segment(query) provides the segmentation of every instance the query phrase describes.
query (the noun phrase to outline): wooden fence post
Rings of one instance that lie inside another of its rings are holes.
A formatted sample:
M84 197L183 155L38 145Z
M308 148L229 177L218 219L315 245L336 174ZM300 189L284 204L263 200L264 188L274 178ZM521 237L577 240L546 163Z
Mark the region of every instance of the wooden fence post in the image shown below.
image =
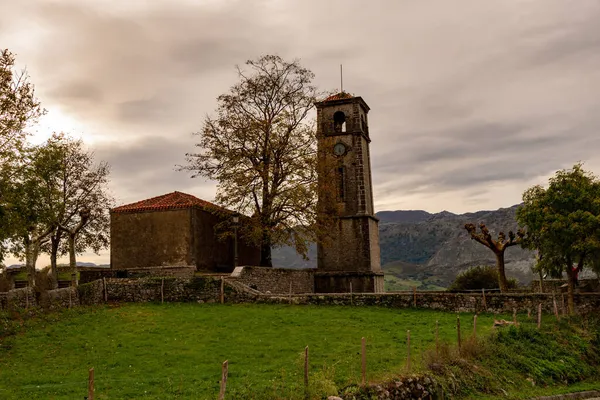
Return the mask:
M531 319L531 308L527 308L527 318L530 319Z
M482 288L482 296L484 312L488 311L487 310L487 304L486 299L485 290L486 289Z
M292 302L292 281L290 281L289 288L289 294L288 298L289 300L289 304L293 303Z
M94 398L94 369L93 367L89 369L88 386L88 400L93 400Z
M461 338L460 321L460 317L461 316L457 315L457 336L458 346L459 356L461 353Z
M515 308L513 308L513 322L516 327L517 324L517 309Z
M220 289L220 303L223 304L224 304L224 280L223 276L221 276Z
M439 320L436 320L435 336L436 352L436 358L439 357Z
M362 337L361 341L362 367L362 385L365 386L366 384L366 342L365 337Z
M161 304L165 303L164 302L164 276L161 280Z
M304 378L305 394L305 398L308 399L309 397L309 346L305 347L304 368Z
M226 386L228 374L228 360L227 360L223 362L222 367L222 375L220 387L220 391L218 399L221 400L225 399Z
M556 300L556 299L553 292L553 303L554 313L557 320L561 319L559 317L559 315Z
M562 301L562 316L567 315L565 303L565 296L563 292L561 297Z
M540 327L541 329L542 311L542 305L540 302L538 305L538 306L537 327L539 331Z
M409 373L411 369L411 363L410 344L410 330L407 330L407 369Z
M107 278L103 277L103 286L104 302L106 303L108 299L107 292L107 288L106 279Z
M473 326L473 337L476 338L477 336L477 314L474 315Z
M351 301L351 305L353 305L353 291L352 282L350 282L350 292L351 298L350 296Z

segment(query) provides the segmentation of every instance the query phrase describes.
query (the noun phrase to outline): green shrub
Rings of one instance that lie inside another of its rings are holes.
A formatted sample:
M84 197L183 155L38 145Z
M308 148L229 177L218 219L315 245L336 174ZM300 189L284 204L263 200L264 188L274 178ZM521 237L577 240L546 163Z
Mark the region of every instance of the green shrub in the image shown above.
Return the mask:
M486 289L494 289L499 287L498 280L498 273L495 267L489 266L478 266L476 267L470 268L458 274L455 280L448 289L452 291ZM518 286L518 282L513 278L507 280L509 289L513 289Z

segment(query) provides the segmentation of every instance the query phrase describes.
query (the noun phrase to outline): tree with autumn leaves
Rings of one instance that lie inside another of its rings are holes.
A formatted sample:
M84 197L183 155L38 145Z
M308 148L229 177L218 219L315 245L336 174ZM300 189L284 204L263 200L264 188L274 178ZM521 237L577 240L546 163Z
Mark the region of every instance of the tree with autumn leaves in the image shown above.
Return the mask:
M313 73L300 65L299 61L288 62L277 56L268 55L246 62L246 69L238 68L239 82L230 88L229 92L218 97L216 116L207 116L199 133L198 152L187 154L188 164L180 169L192 171L193 176L201 176L218 182L215 201L223 206L251 216L248 223L244 225L242 235L250 242L261 247L261 266L272 266L271 247L284 244L294 246L299 253L305 255L308 250L308 244L315 239L314 228L316 213L316 145L313 120L309 117L317 95L316 88L312 85Z

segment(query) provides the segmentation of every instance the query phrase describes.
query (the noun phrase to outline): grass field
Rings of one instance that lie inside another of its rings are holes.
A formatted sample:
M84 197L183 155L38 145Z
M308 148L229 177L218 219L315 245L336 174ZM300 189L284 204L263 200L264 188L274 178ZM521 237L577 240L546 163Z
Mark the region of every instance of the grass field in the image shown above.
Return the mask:
M332 385L339 387L360 381L360 354L361 336L367 339L368 379L380 379L405 369L406 345L406 331L411 330L411 347L417 364L424 349L434 343L435 320L439 320L441 338L456 342L456 314L421 310L399 310L378 308L305 306L190 304L128 304L117 307L70 310L54 317L55 321L36 320L21 334L7 338L0 349L0 399L80 399L86 395L88 368L95 367L96 399L215 399L218 392L222 361L229 360L228 399L263 398L302 398L302 354L305 346L310 345L310 379L323 387L313 388L323 393ZM484 335L491 330L493 315L480 315L477 330ZM463 336L472 333L472 315L461 313Z

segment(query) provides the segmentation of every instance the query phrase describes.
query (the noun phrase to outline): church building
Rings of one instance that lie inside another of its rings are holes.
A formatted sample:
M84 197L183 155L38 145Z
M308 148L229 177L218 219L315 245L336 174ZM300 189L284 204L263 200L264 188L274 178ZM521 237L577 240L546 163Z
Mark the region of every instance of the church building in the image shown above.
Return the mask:
M175 191L164 195L117 207L111 210L110 247L111 269L121 270L126 269L165 266L195 266L198 271L207 272L232 272L235 265L260 265L260 248L247 243L240 237L236 242L232 236L220 240L216 232L217 227L225 224L243 223L248 217L242 216L235 222L235 213L211 203L185 193Z

